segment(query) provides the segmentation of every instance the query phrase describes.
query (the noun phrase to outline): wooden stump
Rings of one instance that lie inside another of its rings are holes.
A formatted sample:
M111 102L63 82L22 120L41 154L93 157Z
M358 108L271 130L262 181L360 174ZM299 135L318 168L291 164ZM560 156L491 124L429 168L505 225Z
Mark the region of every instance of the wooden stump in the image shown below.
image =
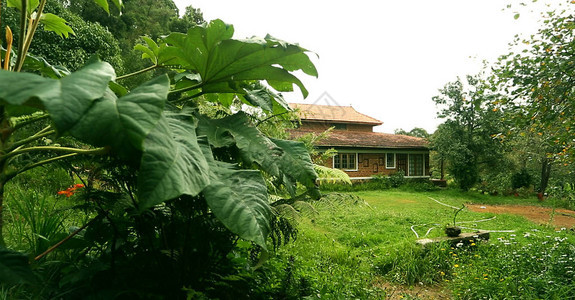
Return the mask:
M444 237L428 238L416 240L416 243L421 245L425 247L429 244L442 242L446 241L454 245L459 243L463 243L464 245L468 245L475 242L479 240L489 240L490 234L486 231L479 231L477 232L467 233L463 233L456 237Z

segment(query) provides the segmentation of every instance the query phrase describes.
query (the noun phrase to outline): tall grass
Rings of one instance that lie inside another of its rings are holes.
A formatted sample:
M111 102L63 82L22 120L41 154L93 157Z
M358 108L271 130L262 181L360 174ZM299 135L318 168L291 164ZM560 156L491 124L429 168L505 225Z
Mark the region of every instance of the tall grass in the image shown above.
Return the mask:
M8 218L7 235L8 239L15 249L36 255L41 253L67 235L67 231L64 226L64 222L70 213L64 210L58 208L58 201L55 197L41 194L35 191L16 190L11 193L9 202L6 206Z
M452 221L454 210L436 203L430 197L455 207L465 203L515 204L541 204L535 199L495 196L449 190L418 192L395 189L390 189L383 191L360 191L351 193L353 200L358 196L365 201L342 201L346 194L338 194L330 204L321 201L313 204L318 213L300 222L298 240L282 248L270 260L266 274L284 274L287 269L285 262L290 261L289 273L292 291L306 291L298 296L312 298L347 298L376 299L384 297L388 291L380 287L382 282L407 287L416 285L448 287L455 299L531 299L548 298L563 299L575 297L575 291L571 273L575 267L572 256L575 251L575 236L568 230L557 232L551 227L535 224L519 216L472 212L465 209L458 216L458 221L492 220L486 222L468 223L471 228L493 230L490 242L474 242L466 245L435 244L425 248L415 244L416 236L410 228L414 225L422 225L414 229L422 236L431 228L428 237L443 237L442 226ZM280 276L276 276L278 285L284 284ZM496 232L512 229L516 232Z

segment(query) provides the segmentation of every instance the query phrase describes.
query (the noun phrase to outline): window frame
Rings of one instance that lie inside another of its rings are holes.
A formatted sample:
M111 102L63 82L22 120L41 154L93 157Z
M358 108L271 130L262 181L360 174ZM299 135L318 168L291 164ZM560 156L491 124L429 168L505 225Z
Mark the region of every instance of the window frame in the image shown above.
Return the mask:
M332 162L332 167L335 169L340 169L344 171L358 171L358 154L357 152L353 152L351 153L339 153L334 156ZM346 160L346 163L344 167L343 162L342 156L346 155L344 156L346 156L345 162ZM352 164L349 162L353 162L354 169L348 167ZM339 164L339 167L336 167L336 156ZM349 160L351 155L353 155L353 160Z
M396 153L386 153L385 156L385 168L388 169L396 169L397 166L396 161L397 161L396 157ZM393 155L393 166L391 167L389 166L388 161L388 155Z

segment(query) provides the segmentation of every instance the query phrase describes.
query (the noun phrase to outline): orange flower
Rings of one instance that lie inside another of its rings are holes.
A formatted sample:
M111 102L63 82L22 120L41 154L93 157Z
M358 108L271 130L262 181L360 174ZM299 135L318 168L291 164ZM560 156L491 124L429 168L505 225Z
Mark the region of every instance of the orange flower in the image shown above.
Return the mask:
M58 191L57 194L60 195L64 195L67 197L69 197L73 195L75 191L79 188L83 188L85 187L84 184L76 184L71 187L67 188L66 190Z

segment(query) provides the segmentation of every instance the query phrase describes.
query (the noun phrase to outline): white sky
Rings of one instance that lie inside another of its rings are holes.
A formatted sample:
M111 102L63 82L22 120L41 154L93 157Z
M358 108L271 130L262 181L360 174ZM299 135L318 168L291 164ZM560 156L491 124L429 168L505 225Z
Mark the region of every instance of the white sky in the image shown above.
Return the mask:
M219 18L235 27L235 38L270 35L297 44L318 54L320 59L313 59L319 73L319 78L311 77L304 74L300 76L310 93L305 100L298 91L283 94L289 102L314 103L326 91L339 105L351 105L357 110L385 122L375 130L392 133L397 128L409 130L415 127L421 127L432 133L442 121L436 118L436 108L431 98L447 83L467 74L480 72L483 60L493 61L500 55L505 53L515 34L532 34L538 27L539 13L530 10L547 10L542 3L532 4L532 0L424 0L370 1L366 0L346 1L296 0L285 1L255 0L234 1L212 0L174 0L182 13L188 4L201 9L206 20ZM513 16L520 11L522 16L516 21ZM529 8L521 7L520 2L528 3ZM513 5L510 9L505 9L508 3Z

